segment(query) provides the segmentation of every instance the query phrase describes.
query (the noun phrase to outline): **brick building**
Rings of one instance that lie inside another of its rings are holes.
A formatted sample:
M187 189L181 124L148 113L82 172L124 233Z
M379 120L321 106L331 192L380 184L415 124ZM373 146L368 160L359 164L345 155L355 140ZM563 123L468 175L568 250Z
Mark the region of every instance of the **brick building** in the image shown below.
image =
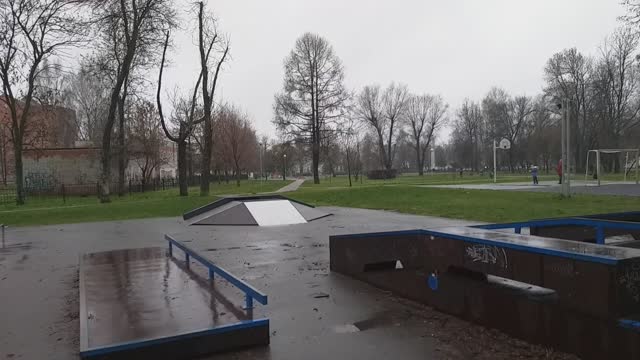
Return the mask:
M69 148L73 147L77 139L78 130L75 111L59 106L48 106L33 104L31 108L23 143L23 149L27 152L34 149L59 148ZM14 163L15 163L11 130L11 118L9 109L4 99L0 99L0 183L13 182L15 174Z
M87 148L67 148L35 149L25 149L23 153L23 161L25 177L25 185L29 188L36 189L40 191L55 190L62 184L74 185L77 190L82 193L94 193L97 180L101 170L100 163L100 148L89 147ZM84 185L85 189L80 189L80 185ZM73 191L68 189L69 193Z

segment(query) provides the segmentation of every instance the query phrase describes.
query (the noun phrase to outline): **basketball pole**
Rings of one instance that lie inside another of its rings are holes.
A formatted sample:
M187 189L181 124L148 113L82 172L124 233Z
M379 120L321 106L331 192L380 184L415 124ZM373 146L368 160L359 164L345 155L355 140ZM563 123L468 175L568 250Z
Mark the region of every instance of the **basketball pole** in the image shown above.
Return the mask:
M496 149L497 147L495 139L493 141L493 157L494 173L493 171L494 179L494 183L497 183L497 174L496 155Z

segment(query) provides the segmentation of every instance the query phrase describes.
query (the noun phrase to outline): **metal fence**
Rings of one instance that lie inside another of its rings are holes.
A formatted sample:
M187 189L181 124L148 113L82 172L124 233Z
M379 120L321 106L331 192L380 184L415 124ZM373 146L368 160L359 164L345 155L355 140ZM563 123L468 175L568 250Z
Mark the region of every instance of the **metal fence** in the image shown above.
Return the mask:
M70 197L82 197L97 196L99 191L99 183L84 183L78 184L43 182L27 182L25 189L25 197L27 202L30 199L53 199L57 198L64 202ZM179 183L177 178L154 178L145 182L140 179L130 179L126 181L122 189L117 182L112 182L110 186L110 194L130 194L157 191L161 191L179 187ZM14 184L0 185L0 204L6 204L15 203L16 199L16 189ZM210 182L215 182L234 181L236 177L220 175L213 175ZM188 178L188 186L196 186L200 184L200 176L196 175ZM248 178L246 174L242 174L239 179L244 180Z
M58 183L45 186L30 186L28 183L25 187L25 198L27 202L31 199L46 199L57 198L64 202L70 197L82 197L97 196L99 189L98 183L84 183L78 184ZM117 183L112 183L109 191L113 194L129 194L165 190L178 187L178 180L174 178L165 178L163 179L154 179L144 182L138 179L131 179L127 181L122 189ZM0 187L0 204L16 203L16 189L14 185ZM190 185L200 180L194 178L189 181Z

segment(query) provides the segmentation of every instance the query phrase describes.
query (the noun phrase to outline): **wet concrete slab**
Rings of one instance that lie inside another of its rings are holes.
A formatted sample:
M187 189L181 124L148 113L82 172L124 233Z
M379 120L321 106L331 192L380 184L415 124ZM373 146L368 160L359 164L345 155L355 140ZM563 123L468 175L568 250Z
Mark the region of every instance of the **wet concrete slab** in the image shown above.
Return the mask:
M234 304L242 304L243 299L232 291L226 282L210 281L200 276L173 257L168 256L166 247L147 247L85 254L80 259L80 321L81 357L86 358L97 358L109 354L109 359L136 358L150 358L161 350L165 356L170 352L184 358L210 352L227 350L243 346L268 344L269 336L268 320L256 319L253 310L247 311ZM248 333L247 328L255 329Z
M0 359L11 354L14 359L77 359L79 346L77 289L78 255L82 253L151 246L166 246L163 234L168 233L187 244L200 254L268 294L270 304L263 309L270 320L270 346L214 355L205 359L464 359L562 358L566 356L510 338L499 332L482 328L410 301L399 298L364 283L329 271L329 236L348 233L445 227L472 223L441 218L407 215L392 212L330 207L320 209L335 215L305 224L264 228L250 227L188 227L178 218L81 224L9 229L7 238L10 243L32 243L29 251L7 255L0 265L0 291L3 305L0 311ZM24 254L30 257L22 264L17 263Z

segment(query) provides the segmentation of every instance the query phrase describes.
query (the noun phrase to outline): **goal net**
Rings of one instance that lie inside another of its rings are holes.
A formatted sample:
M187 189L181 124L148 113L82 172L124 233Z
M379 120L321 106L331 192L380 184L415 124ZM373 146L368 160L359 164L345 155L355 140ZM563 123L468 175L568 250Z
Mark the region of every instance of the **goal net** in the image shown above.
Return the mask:
M637 185L639 181L640 157L640 149L595 149L588 150L585 169L585 182L600 185L605 181L634 181Z

